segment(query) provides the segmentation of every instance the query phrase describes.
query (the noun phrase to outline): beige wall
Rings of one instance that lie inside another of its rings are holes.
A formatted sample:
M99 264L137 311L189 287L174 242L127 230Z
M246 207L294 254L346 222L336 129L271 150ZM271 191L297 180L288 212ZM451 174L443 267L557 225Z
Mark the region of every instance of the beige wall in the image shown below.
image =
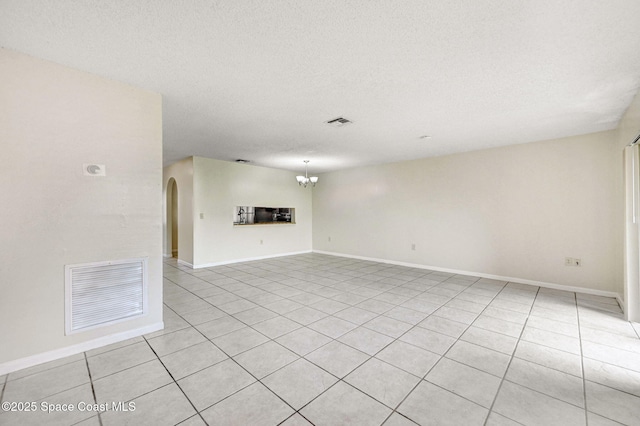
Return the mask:
M65 349L108 336L152 326L161 326L162 316L161 210L162 136L161 97L156 94L4 49L0 49L0 180L3 201L0 205L0 357L0 369L19 360ZM149 314L145 317L65 337L64 302L64 265L131 258L149 257ZM106 164L107 177L83 177L83 163Z
M169 184L172 177L175 181L177 186L178 198L178 259L189 264L193 264L193 255L194 251L193 242L193 186L194 180L193 176L194 172L193 158L189 157L163 169L163 201L165 206L164 210L163 243L163 252L165 256L171 256L172 246L171 232L167 232L167 224L171 206L167 206L167 191L171 190Z
M356 169L324 174L314 191L313 208L313 248L317 250L435 267L614 292L620 292L621 269L622 221L620 216L621 152L616 143L616 134L612 131L569 138ZM564 267L564 257L582 258L583 267Z
M197 157L193 157L193 189L194 211L193 217L194 253L194 266L199 266L245 259L271 256L311 250L312 212L312 189L297 186L294 172ZM243 205L273 207L294 207L296 211L296 224L233 226L235 207Z

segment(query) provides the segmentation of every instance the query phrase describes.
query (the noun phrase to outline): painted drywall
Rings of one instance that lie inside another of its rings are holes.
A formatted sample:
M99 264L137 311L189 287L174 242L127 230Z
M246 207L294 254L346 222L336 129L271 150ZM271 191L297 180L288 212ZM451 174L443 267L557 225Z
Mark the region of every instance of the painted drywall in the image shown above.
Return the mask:
M193 242L193 193L194 173L193 158L189 157L164 168L163 171L163 203L164 203L163 250L164 256L169 257L172 255L172 236L171 227L167 233L167 227L170 222L170 211L171 207L168 203L169 198L167 192L171 190L170 182L175 179L178 195L178 259L188 264L193 264L193 255L194 251Z
M67 348L79 348L85 343L128 332L162 324L162 260L161 256L162 210L162 108L160 95L4 49L0 49L0 141L2 148L0 159L0 188L3 200L0 204L0 342L0 367L47 353L62 353ZM139 257L148 257L149 287L148 292L149 312L147 316L65 337L65 265ZM105 164L106 177L83 176L83 163Z
M611 131L575 137L329 173L320 176L322 184L315 188L313 196L313 249L317 250L464 271L614 292L619 291L622 237L616 188L621 170L620 153L615 140L615 132ZM564 257L581 258L583 267L564 267Z
M194 207L193 222L194 262L195 267L246 259L265 257L311 250L312 214L312 193L316 188L298 186L294 172L198 157L193 157L193 195ZM252 225L233 226L236 206L295 207L295 224ZM183 234L180 230L181 239Z
M640 321L640 291L638 279L638 224L633 222L634 202L638 202L634 196L633 173L638 173L633 166L630 158L626 158L625 164L627 174L626 179L621 179L620 188L621 205L627 209L621 211L620 215L625 226L621 230L624 236L624 250L622 250L624 262L624 271L619 291L623 296L623 307L627 319L633 321ZM640 92L635 98L623 116L617 129L618 147L621 152L628 145L635 141L640 134ZM632 153L633 149L627 149L627 155Z

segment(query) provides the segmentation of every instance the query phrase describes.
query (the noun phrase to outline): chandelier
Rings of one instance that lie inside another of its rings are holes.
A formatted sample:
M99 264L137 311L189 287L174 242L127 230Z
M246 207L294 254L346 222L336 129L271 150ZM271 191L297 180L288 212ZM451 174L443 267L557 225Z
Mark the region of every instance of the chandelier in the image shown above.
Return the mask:
M300 175L296 176L297 181L300 186L307 187L307 186L310 182L312 186L315 186L318 180L318 177L314 176L310 177L308 177L308 166L309 160L304 160L305 166L305 176Z

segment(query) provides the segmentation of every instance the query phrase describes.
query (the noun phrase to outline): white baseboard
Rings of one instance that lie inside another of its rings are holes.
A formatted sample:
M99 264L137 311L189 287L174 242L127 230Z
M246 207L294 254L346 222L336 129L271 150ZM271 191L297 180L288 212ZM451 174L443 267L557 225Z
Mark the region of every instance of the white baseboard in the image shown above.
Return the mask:
M163 256L165 258L171 258L172 256L172 254L170 254L164 253Z
M195 269L194 268L193 264L187 262L180 259L177 260L178 265L181 265L189 267L193 269Z
M319 250L313 250L314 253L371 261L415 268L432 270L457 274L473 276L536 286L566 291L615 298L621 303L621 297L619 293L595 289L551 283L514 277L503 276L471 271L467 271L426 265L403 262L391 260L359 256Z
M219 266L250 261L261 260L280 257L311 253L313 250L307 250L303 251L282 253L270 255L254 257L230 260L218 262L203 264L196 265L191 267L194 269L198 269L210 267ZM178 263L181 263L187 266L190 266L190 264L183 262L179 260Z
M154 324L98 338L88 341L34 355L7 362L0 364L0 376L19 370L73 355L115 343L163 329L165 323L159 322Z

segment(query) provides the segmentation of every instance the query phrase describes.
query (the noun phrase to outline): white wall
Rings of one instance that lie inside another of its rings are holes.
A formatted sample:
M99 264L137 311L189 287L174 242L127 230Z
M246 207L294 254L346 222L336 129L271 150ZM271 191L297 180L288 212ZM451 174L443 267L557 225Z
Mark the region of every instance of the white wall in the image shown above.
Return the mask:
M167 190L171 190L169 183L172 177L176 182L178 194L178 259L189 264L193 264L193 255L194 251L193 242L193 195L194 173L193 156L185 159L164 168L163 171L163 201L165 208L163 209L164 215L163 238L163 252L165 256L170 256L172 251L171 244L171 231L167 232L168 213L167 204Z
M295 178L296 173L287 171L198 157L193 157L193 195L194 205L193 220L194 266L199 266L245 259L272 256L311 250L312 212L312 189L299 187ZM295 207L296 224L250 225L234 226L235 206L253 206L276 207Z
M156 94L4 49L0 49L0 179L2 198L0 212L0 372L46 360L100 339L103 344L116 335L162 326L161 200L162 150L161 96ZM64 302L64 265L131 258L149 257L149 314L145 317L65 337ZM83 163L106 164L107 177L83 177Z
M622 219L620 215L621 152L616 143L614 131L569 138L349 170L321 175L313 196L313 246L315 250L388 260L598 290L619 292L622 266ZM564 257L582 258L583 267L564 267Z

